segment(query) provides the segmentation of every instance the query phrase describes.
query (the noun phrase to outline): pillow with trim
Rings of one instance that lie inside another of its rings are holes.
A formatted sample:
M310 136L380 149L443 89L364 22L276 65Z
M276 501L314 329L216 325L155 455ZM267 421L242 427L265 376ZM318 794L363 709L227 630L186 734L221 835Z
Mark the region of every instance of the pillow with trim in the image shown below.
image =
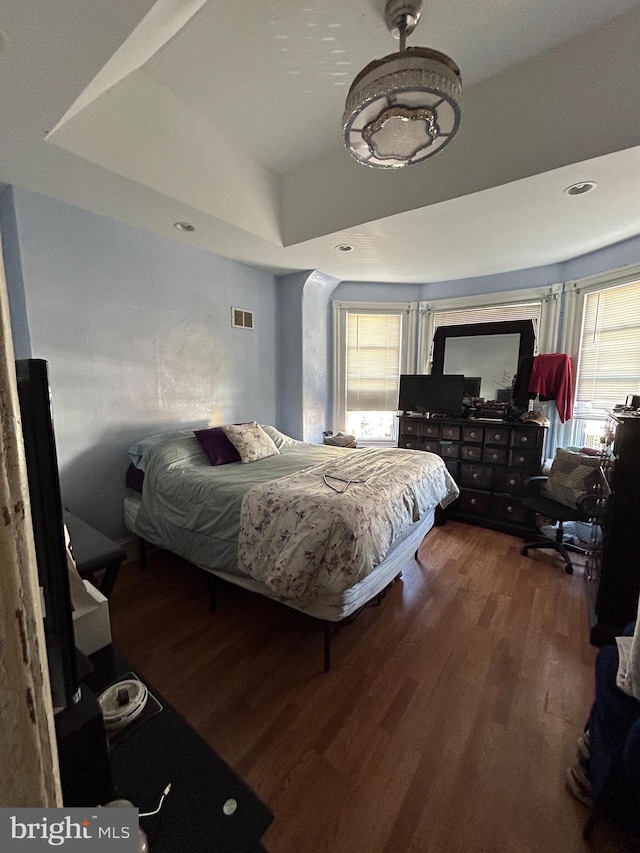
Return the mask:
M250 423L229 425L223 427L226 436L237 451L242 463L250 463L279 454L280 452L273 440L256 421Z
M559 448L553 461L545 489L544 496L567 506L580 508L580 502L586 496L592 493L595 485L602 482L600 458Z
M198 430L194 431L194 435L198 439L212 466L227 464L240 461L240 455L235 447L225 433L224 427L220 426L211 428Z

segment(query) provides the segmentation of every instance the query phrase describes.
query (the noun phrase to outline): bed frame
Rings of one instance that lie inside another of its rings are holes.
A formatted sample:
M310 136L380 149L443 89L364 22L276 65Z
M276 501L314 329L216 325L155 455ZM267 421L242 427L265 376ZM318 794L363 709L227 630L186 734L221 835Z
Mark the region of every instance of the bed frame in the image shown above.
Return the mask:
M320 621L324 627L324 672L331 669L331 641L339 625L352 621L364 608L372 603L380 604L388 587L398 579L407 563L416 556L419 545L435 523L435 509L431 511L405 531L404 535L395 540L384 560L368 575L352 587L339 594L330 595L315 599L303 607L291 601L276 597L261 583L245 575L237 575L198 566L209 575L210 610L214 613L216 609L215 582L219 579L272 599ZM146 568L146 557L147 541L139 536L141 567ZM128 522L128 527L132 530L132 523ZM162 547L161 543L152 543Z

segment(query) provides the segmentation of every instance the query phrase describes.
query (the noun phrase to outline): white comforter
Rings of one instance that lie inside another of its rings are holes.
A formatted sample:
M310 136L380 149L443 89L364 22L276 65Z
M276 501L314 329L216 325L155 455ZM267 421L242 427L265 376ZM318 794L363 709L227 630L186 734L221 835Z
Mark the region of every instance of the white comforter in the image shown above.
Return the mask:
M428 453L393 448L355 450L341 457L277 480L257 485L249 490L243 498L238 549L238 568L266 585L275 595L302 603L326 592L340 592L352 586L374 569L384 558L392 542L410 525L439 504L444 507L459 495L459 490L440 457Z

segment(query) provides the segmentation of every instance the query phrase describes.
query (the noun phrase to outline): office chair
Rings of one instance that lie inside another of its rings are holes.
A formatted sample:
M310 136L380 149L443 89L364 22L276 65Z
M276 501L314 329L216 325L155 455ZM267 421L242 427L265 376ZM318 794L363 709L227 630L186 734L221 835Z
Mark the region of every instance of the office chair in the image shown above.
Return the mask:
M580 547L564 540L564 523L571 521L584 521L588 520L577 507L571 507L541 495L521 499L522 504L536 513L551 520L555 525L555 538L551 538L541 533L534 540L526 542L521 549L521 554L527 556L529 549L536 548L543 549L548 548L557 551L563 558L565 562L565 571L568 575L573 573L573 565L568 551L584 555L588 555L588 549ZM527 483L536 480L546 481L547 477L528 478Z
M601 503L596 488L603 483L599 458L561 449L557 453L548 476L541 475L528 478L526 483L545 484L544 491L537 495L523 498L521 504L541 516L550 519L556 526L554 538L547 536L539 532L535 539L525 542L521 549L521 554L527 556L529 549L553 549L561 555L565 563L565 573L573 574L573 566L569 552L587 555L590 551L565 540L564 523L571 521L590 521L601 514Z

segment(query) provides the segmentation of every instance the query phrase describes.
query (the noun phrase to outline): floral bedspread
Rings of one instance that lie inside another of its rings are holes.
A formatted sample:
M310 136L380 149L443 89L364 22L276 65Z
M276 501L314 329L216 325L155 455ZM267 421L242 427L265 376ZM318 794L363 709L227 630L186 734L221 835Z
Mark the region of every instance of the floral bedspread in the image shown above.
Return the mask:
M459 490L440 457L424 452L392 448L353 450L340 457L274 481L256 485L243 496L238 549L238 568L265 584L277 596L302 602L328 592L340 592L352 586L374 569L383 559L396 537L438 504L444 507L458 496Z

